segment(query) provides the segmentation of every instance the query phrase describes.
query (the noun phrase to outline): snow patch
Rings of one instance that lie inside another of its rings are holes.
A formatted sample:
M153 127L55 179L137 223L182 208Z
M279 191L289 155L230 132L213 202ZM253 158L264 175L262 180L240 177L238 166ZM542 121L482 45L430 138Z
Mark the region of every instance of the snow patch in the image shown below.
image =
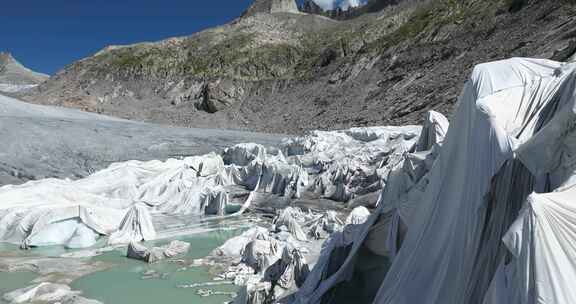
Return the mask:
M10 93L15 93L20 92L31 89L38 86L37 84L28 84L24 85L20 84L14 84L0 83L0 90L1 92Z

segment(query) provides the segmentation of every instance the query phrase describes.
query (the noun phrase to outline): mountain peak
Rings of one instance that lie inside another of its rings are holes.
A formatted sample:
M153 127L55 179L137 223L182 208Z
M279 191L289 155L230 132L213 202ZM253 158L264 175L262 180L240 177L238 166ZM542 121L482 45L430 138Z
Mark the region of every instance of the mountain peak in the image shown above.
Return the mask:
M402 2L404 0L335 0L329 4L323 1L324 5L319 5L320 1L310 0L302 0L304 1L301 7L301 11L305 13L321 15L338 20L343 20L350 19L369 13L379 12L386 8L386 7L396 5Z
M13 57L11 53L7 52L0 52L0 91L5 92L14 93L20 90L32 87L42 82L48 78L48 75L35 72L25 67Z
M295 0L255 0L251 5L242 15L242 17L252 16L259 13L300 13L297 5Z
M4 65L8 63L18 62L14 59L14 58L10 52L0 52L0 65Z

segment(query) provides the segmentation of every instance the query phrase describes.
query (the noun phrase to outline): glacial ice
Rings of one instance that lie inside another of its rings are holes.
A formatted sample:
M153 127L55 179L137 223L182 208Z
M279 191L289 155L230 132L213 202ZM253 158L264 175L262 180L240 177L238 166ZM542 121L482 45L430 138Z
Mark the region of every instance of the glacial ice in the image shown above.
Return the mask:
M275 217L269 227L254 227L229 240L212 252L214 256L237 261L222 275L243 286L234 303L263 303L278 301L301 303L348 303L409 304L413 303L452 304L489 304L576 303L576 291L572 286L576 278L576 237L575 178L576 65L536 59L514 58L476 66L465 86L450 126L447 119L438 112L428 111L422 126L355 128L337 131L314 131L300 137L286 138L277 149L251 143L233 145L222 153L159 161L118 163L80 180L48 179L0 188L0 241L21 244L24 248L60 244L72 248L91 247L104 236L110 244L129 244L132 255L146 260L151 254L166 251L145 248L137 242L162 238L164 226L157 223L159 217L237 216L251 210L261 209ZM353 209L345 219L335 210L310 211L328 200ZM272 200L281 210L269 207ZM322 242L318 253L313 246Z
M301 137L286 139L279 150L252 143L240 144L228 148L221 155L214 153L164 161L131 161L116 163L85 178L76 180L62 179L46 179L15 186L9 185L0 188L0 241L21 244L24 248L52 245L64 245L71 248L83 248L95 245L99 238L106 237L111 245L152 240L163 234L154 220L160 216L222 216L234 210L228 205L239 204L243 206L238 213L244 212L261 199L259 194L267 194L290 199L316 195L344 202L356 196L379 191L382 185L380 181L387 171L383 168L388 159L401 155L417 144L420 126L357 128L340 131L316 131ZM277 229L286 229L296 239L305 241L308 237L296 221L286 216L279 218ZM229 195L234 187L244 189L251 194L241 202Z

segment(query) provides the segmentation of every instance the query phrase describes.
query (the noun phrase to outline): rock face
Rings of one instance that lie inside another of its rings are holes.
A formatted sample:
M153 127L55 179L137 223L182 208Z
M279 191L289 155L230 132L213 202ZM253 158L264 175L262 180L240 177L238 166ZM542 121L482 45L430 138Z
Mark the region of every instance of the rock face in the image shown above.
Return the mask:
M403 0L372 0L362 1L357 7L348 7L344 9L340 7L328 10L325 10L312 0L305 0L300 7L301 11L306 13L322 15L337 20L345 20L355 18L368 13L372 13L380 11L386 8L386 7L396 5Z
M343 129L355 126L419 124L428 110L432 109L447 114L451 112L467 75L475 64L500 58L527 56L565 60L574 54L574 21L571 14L575 5L570 1L522 1L523 5L512 5L510 1L485 1L404 0L400 1L371 1L360 9L366 9L374 3L387 4L357 18L338 21L313 14L264 13L250 14L222 26L184 37L120 47L110 47L92 56L72 64L35 89L26 93L26 99L34 102L74 107L136 120L157 122L183 126L233 128L292 134L314 129ZM285 8L286 1L259 1L253 5L270 12L273 2Z
M47 75L35 72L25 67L16 60L10 53L4 52L0 52L0 92L14 93L35 87L50 77Z
M318 5L312 0L306 0L300 5L299 10L305 13L313 14L317 14L319 15L323 13L324 11L324 9Z
M243 13L242 17L252 16L259 13L300 13L297 5L295 0L255 0L247 10Z

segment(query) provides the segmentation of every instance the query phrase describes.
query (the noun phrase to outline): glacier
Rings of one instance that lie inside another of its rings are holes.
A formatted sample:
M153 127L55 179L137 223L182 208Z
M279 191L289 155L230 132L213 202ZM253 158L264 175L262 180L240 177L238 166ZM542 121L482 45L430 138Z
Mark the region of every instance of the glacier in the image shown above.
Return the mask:
M576 276L576 237L575 178L576 64L526 58L514 58L477 65L467 81L450 122L441 114L430 110L423 119L423 126L367 127L333 131L311 131L302 136L285 138L277 146L241 142L219 152L164 160L118 162L81 179L51 178L0 187L0 241L18 244L25 249L59 244L70 248L90 248L103 239L109 246L129 245L134 255L145 259L153 252L137 243L189 233L184 223L176 232L171 225L185 218L232 218L254 213L264 219L214 250L204 262L219 261L226 266L219 277L242 287L234 303L376 303L380 304L441 303L493 304L576 303L576 292L570 287Z
M116 163L87 177L76 180L51 178L19 184L0 187L0 241L19 244L24 248L52 245L62 245L72 248L92 247L100 237L106 237L109 245L145 241L162 237L162 227L154 227L154 219L160 216L222 216L242 213L253 204L258 205L258 194L264 193L289 199L301 197L310 187L310 175L320 175L321 191L314 190L312 195L345 201L361 192L363 188L370 187L376 191L380 187L378 175L382 161L392 155L399 154L416 144L419 126L406 127L366 128L332 132L314 132L304 137L288 139L282 144L280 149L268 149L258 144L239 144L224 150L221 154L211 153L203 155L163 161L131 161ZM249 194L234 200L231 194L234 190ZM349 146L351 150L343 152L338 149L339 145ZM336 174L323 175L318 172L340 172Z

